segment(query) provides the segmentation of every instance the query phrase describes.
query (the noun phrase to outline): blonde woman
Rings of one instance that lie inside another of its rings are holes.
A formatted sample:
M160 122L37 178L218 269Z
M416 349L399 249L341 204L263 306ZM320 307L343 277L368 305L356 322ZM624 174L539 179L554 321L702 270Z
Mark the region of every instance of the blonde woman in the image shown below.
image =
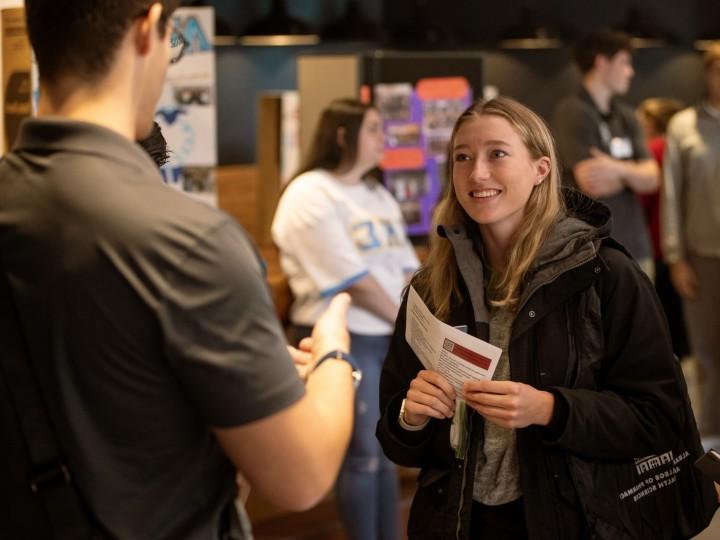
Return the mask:
M449 148L449 186L435 214L439 234L431 238L430 258L411 282L435 316L503 349L493 380L468 381L458 396L442 374L424 369L405 340L405 302L401 307L381 379L378 437L387 455L398 464L422 468L408 524L409 538L567 539L594 538L675 538L674 524L644 513L613 491L628 479L620 475L635 467L633 459L668 450L678 438L682 401L666 325L651 283L621 246L608 238L609 210L577 192L562 193L553 138L543 121L526 107L506 97L473 104L457 121ZM464 409L467 415L451 445L451 418Z

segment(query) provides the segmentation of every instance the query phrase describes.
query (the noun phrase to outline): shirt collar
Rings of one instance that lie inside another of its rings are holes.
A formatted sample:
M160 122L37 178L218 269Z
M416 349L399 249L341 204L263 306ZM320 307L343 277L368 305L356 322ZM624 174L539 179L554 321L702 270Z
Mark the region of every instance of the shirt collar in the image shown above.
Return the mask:
M616 100L615 96L611 96L609 103L609 108L608 113L601 112L589 91L584 85L581 85L578 95L579 98L585 101L593 107L601 117L606 117L610 116L614 113Z
M71 120L59 117L44 117L40 118L28 118L22 123L13 151L60 151L96 155L116 161L120 161L125 164L144 171L150 169L156 176L158 169L151 157L138 145L124 137L120 134L105 127L93 123Z

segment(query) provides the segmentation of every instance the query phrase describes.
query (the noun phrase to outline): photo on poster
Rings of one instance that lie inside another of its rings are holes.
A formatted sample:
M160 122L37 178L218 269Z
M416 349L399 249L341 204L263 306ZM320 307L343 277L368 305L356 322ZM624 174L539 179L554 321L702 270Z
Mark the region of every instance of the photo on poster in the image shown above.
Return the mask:
M429 183L427 171L423 169L407 170L388 171L386 175L386 185L398 202L412 201L416 201L427 195L429 188Z
M423 131L432 132L439 130L451 132L455 122L457 119L467 107L467 99L435 99L431 100L422 100L423 124Z
M386 145L391 148L412 146L416 146L420 145L420 140L421 134L420 125L415 123L392 124L387 126L386 133Z
M190 193L202 194L203 193L210 193L215 191L215 185L214 168L208 167L187 166L182 168L183 190Z
M427 152L431 155L440 157L444 160L446 158L451 136L451 132L439 131L425 137Z
M176 104L180 106L187 105L193 105L206 106L212 104L212 88L207 85L202 86L178 86L174 88L174 93Z
M411 104L413 92L412 84L400 83L398 84L379 84L374 86L374 92L375 104L384 120L387 121L406 121L411 119Z

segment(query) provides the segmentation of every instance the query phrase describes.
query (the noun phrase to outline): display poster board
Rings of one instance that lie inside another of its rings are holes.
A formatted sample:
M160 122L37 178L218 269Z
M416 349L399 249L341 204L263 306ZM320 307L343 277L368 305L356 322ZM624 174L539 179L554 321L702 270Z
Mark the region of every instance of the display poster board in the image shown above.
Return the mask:
M161 127L170 151L170 160L161 170L167 184L211 205L217 206L216 173L217 155L216 82L214 41L214 10L209 7L196 8L178 8L173 15L174 22L183 34L187 44L184 54L180 61L169 67L163 91L156 112L156 120Z
M31 115L33 111L32 101L32 52L27 33L24 8L7 8L0 10L0 34L2 85L2 114L0 134L0 154L9 150L15 141L22 120Z
M428 52L373 51L365 56L363 79L370 93L369 97L381 113L385 135L385 154L381 165L385 185L398 201L410 236L426 236L430 230L433 211L445 185L447 148L455 121L472 102L473 96L482 95L482 60L480 53L463 51L442 53Z
M455 120L472 102L472 91L467 80L461 77L450 78L429 78L419 80L415 86L407 83L379 84L374 87L375 103L382 115L385 134L385 155L381 164L385 185L398 201L410 235L426 235L431 225L432 212L446 181L445 174L447 149Z

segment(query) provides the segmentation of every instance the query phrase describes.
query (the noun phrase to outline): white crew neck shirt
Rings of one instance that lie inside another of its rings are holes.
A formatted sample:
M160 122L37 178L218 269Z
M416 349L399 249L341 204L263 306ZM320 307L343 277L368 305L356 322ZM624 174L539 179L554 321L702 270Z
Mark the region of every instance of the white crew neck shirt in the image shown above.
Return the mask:
M364 182L343 184L327 171L318 169L304 173L293 180L281 197L272 226L272 237L279 249L281 266L288 279L294 298L289 317L293 324L313 326L333 296L369 274L373 277L399 306L407 274L415 271L419 265L415 252L405 233L405 226L398 203L383 185ZM386 335L392 333L393 325L361 307L351 305L348 315L348 329L354 333L372 335Z

